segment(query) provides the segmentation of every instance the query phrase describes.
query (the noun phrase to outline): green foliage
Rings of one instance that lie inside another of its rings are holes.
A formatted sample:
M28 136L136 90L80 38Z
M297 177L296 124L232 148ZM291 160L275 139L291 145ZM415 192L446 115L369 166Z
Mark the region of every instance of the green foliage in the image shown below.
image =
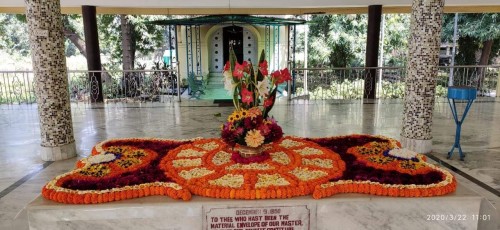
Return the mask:
M405 83L400 81L396 82L392 82L383 80L382 83L382 91L378 90L377 93L380 99L387 99L402 98L404 97L405 89Z
M30 55L29 37L27 21L25 15L17 14L0 14L0 49L4 50L15 57L26 57ZM64 26L69 28L77 33L81 36L83 36L83 24L79 15L63 15L63 22ZM78 54L76 47L68 40L65 41L66 49L66 57Z
M30 55L29 39L28 34L28 27L26 23L22 21L23 17L22 15L4 14L0 14L0 49L4 50L11 55L24 57Z
M336 67L359 66L364 63L364 52L366 44L367 15L313 15L310 21L309 48L309 61L312 66L325 67Z
M458 40L458 44L457 44L459 48L455 58L455 63L458 65L475 65L477 64L476 57L476 51L478 51L481 45L480 41L478 39L468 36L463 36Z
M63 20L63 25L66 30L72 31L77 34L77 35L83 39L84 38L83 25L83 20L81 15L78 15L74 14L72 15L63 15L62 22ZM78 49L69 39L65 39L65 56L68 57L73 56L81 54L80 53Z
M333 81L328 85L323 84L314 86L309 86L309 95L311 100L318 99L361 99L363 96L363 88L364 80L357 79L355 80L351 80L345 79L344 81L340 82ZM303 94L304 90L301 86L296 89L297 94L299 95Z
M136 15L129 15L127 16L131 23L133 28L132 35L132 39L139 56L144 56L149 54L161 47L164 41L163 33L165 29L161 26L148 24L144 23L149 21L166 19L167 16L158 16ZM101 52L110 55L111 59L109 60L110 64L116 67L122 62L122 39L120 15L98 15L98 25L99 37L101 44Z
M309 88L309 95L311 100L318 99L361 99L363 96L364 84L364 80L358 79L350 80L346 79L341 82L332 81L329 85L319 85L313 86ZM377 98L384 99L400 99L404 97L405 91L405 82L390 82L384 80L382 83L382 91L377 91ZM447 93L447 86L437 85L436 90L435 97L446 97ZM297 95L304 95L304 90L302 85L296 89Z
M500 49L500 13L476 14L468 14L460 13L458 16L457 27L458 25L458 49L456 59L456 64L465 65L477 65L476 56L476 51L482 48L482 42L490 40L494 40L493 46L491 50L489 60L499 55ZM454 29L454 20L455 14L444 14L443 21L442 40L445 42L452 42Z
M500 37L500 13L469 14L465 13L459 13L458 16L458 20L459 36L467 36L475 38L482 42L483 41L494 39ZM455 14L446 14L443 18L443 36L444 40L448 41L452 41L454 21Z
M446 86L438 85L437 84L435 91L435 97L440 97L442 98L447 96L447 88Z
M384 37L383 49L384 49L384 66L405 66L406 62L407 55L408 49L408 43L410 24L410 14L388 14L383 16L385 20Z
M360 66L364 66L366 43L367 19L367 15L313 15L310 21L309 46L309 61L313 67L339 67ZM389 14L384 16L385 20L385 34L383 47L384 49L384 66L405 66L408 47L409 28L410 18L408 14ZM297 49L300 53L303 49L300 45ZM299 36L298 40L300 41L304 38Z

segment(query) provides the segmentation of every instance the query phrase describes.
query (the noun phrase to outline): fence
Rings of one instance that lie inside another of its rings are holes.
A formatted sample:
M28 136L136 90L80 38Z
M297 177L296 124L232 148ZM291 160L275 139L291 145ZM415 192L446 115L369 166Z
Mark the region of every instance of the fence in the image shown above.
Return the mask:
M89 103L94 92L99 89L92 87L92 82L97 80L97 76L101 75L103 82L102 93L106 102L141 101L139 102L156 101L162 102L174 100L176 96L180 98L181 89L178 83L180 79L175 70L134 70L130 71L68 71L69 91L71 101ZM390 98L403 98L405 90L406 69L402 67L390 67L368 68L361 67L357 68L343 68L321 69L316 68L302 69L294 69L295 77L293 97L306 96L310 99L363 99L364 81L371 72L366 70L375 69L376 89L376 97L381 99ZM500 66L439 66L436 78L436 97L445 97L447 93L447 86L451 82L455 85L464 85L478 87L480 97L497 96L499 89L497 82L500 77ZM36 98L33 71L2 71L0 75L0 104L34 103Z
M97 82L97 77L101 76L103 82L102 87L102 92L105 102L119 102L138 101L142 102L151 101L158 101L162 102L174 100L182 91L178 82L179 81L177 72L173 70L132 70L130 71L68 71L68 88L71 101L76 102L90 103L94 98L98 89L97 85L92 83ZM34 76L32 71L5 71L0 73L0 104L33 103L36 101Z
M33 78L33 72L29 71L4 71L0 73L0 104L28 103L32 103L35 102L35 88Z
M351 68L334 68L326 69L322 68L294 69L295 77L291 97L307 97L311 99L361 99L365 90L365 79L369 79L371 73L375 73L374 79L376 79L376 98L384 99L391 98L403 98L405 90L406 69L403 67L380 67L374 68L355 67ZM436 97L446 97L447 93L447 88L450 83L456 86L472 86L478 88L479 96L489 97L494 97L498 91L497 83L500 76L500 66L439 66L436 78Z

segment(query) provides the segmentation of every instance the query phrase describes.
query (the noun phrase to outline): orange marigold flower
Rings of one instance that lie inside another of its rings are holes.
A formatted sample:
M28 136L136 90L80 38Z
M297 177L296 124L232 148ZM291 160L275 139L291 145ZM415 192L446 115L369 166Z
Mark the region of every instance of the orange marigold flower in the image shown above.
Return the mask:
M265 139L264 136L261 135L260 131L253 129L249 131L245 137L245 141L248 146L253 147L257 147L263 144Z
M248 112L248 116L253 119L254 118L255 118L262 115L262 111L257 107L253 107L249 109Z

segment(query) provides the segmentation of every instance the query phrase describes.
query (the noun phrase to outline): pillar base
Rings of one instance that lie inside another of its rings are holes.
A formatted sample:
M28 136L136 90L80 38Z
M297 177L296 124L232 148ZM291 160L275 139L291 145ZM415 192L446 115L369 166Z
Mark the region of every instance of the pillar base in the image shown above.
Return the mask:
M400 142L401 142L403 148L406 148L413 151L418 153L425 154L430 153L432 150L432 139L430 140L421 140L409 138L401 136L400 138Z
M42 160L47 161L57 161L71 158L76 156L76 146L75 142L73 142L68 144L60 146L54 147L47 147L41 146L41 150L40 155Z

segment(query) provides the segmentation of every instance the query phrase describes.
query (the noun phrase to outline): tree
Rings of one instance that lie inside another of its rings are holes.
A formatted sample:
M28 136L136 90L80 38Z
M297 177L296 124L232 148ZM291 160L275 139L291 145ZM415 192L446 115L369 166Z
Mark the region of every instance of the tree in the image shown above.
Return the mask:
M8 53L12 55L29 56L30 52L29 39L28 35L28 31L25 18L23 18L23 15L5 14L0 14L0 49L4 50Z
M410 22L410 14L387 14L383 15L384 19L384 34L385 32L383 43L384 57L384 61L383 66L404 66L406 63L408 51L409 26Z
M500 49L500 25L500 14L496 13L490 14L458 14L457 26L458 28L458 52L456 58L457 64L476 65L488 65L490 61L493 57L497 56ZM454 14L448 14L444 16L443 29L443 38L446 42L452 40L454 23ZM481 90L485 77L485 68L480 66L477 70L477 88ZM475 55L478 50L480 50L480 57L478 63ZM469 74L473 74L472 70Z
M131 17L127 15L120 15L120 24L122 40L121 46L122 50L122 62L123 70L130 70L134 69L134 63L136 47L137 45L136 40L136 36L134 28L135 28L131 21Z
M81 28L77 30L77 26L82 24L81 18L80 15L63 15L63 31L65 36L71 43L72 44L67 44L67 47L73 46L85 57L87 57L87 55L85 47L85 42L82 38L83 33Z
M500 13L490 13L488 14L458 14L458 43L459 45L456 60L458 64L477 65L488 65L491 60L498 54L500 47L499 43L500 43ZM454 14L445 14L443 25L443 41L452 41L454 21ZM476 62L475 51L480 50L481 54L478 62Z
M124 70L134 69L135 62L137 54L142 55L147 55L151 53L162 46L164 39L163 37L164 27L155 25L147 24L144 22L156 20L165 19L165 16L149 16L127 15L99 15L98 19L99 35L103 45L103 51L108 52L111 56L111 63L116 66L117 64L121 63Z
M364 62L364 54L366 39L367 19L367 15L313 15L310 21L309 48L309 59L312 66L344 67L351 66L361 66Z

